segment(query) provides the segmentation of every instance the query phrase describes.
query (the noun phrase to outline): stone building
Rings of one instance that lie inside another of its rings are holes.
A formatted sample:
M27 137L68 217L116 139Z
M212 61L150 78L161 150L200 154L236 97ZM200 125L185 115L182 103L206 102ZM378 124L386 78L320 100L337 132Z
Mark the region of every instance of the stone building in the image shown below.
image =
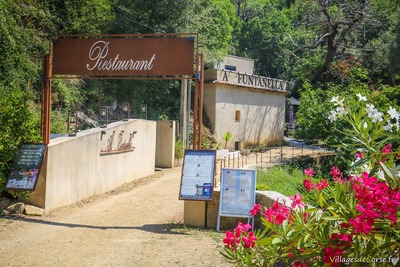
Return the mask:
M285 102L287 93L286 89L287 83L284 81L272 78L260 76L253 74L254 61L250 59L233 56L227 56L223 62L218 62L213 69L205 70L204 98L204 111L210 121L213 133L215 138L222 148L225 148L225 136L227 132L231 133L232 137L226 144L226 149L237 150L244 149L254 144L274 144L283 142L285 121Z

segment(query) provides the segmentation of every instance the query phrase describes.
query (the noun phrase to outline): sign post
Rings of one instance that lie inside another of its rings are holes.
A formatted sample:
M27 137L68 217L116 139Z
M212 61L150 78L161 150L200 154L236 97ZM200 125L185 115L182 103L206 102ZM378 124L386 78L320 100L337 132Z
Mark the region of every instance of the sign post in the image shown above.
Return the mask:
M213 185L215 170L216 150L185 150L180 190L179 199L184 200L184 224L199 227L205 227L206 221L206 200L212 200Z

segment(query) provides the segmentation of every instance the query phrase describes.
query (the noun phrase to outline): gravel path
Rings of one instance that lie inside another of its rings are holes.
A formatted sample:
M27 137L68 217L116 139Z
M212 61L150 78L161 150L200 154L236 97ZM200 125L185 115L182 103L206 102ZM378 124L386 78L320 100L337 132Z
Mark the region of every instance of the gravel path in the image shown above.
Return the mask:
M229 266L218 252L222 247L223 233L218 233L212 230L203 230L183 226L183 208L184 202L178 199L180 182L181 166L158 172L154 175L123 186L107 194L94 197L82 202L55 211L44 216L0 217L0 266L96 266Z

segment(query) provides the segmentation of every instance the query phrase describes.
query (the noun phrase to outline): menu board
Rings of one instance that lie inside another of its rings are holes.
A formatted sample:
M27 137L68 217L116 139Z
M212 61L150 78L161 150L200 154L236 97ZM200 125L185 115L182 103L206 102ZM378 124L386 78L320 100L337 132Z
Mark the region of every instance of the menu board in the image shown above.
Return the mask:
M256 170L240 169L227 169L223 168L222 170L221 187L220 198L219 215L223 216L242 217L252 217L249 212L252 209L255 202L256 173Z
M10 173L8 177L5 189L29 190L33 191L35 187L39 175L39 171L47 148L46 144L36 143L24 143L20 145L20 146L14 158Z
M179 199L196 200L211 200L212 196L214 176L215 167L216 151L214 150L185 150L185 154L184 158L181 182L180 192Z

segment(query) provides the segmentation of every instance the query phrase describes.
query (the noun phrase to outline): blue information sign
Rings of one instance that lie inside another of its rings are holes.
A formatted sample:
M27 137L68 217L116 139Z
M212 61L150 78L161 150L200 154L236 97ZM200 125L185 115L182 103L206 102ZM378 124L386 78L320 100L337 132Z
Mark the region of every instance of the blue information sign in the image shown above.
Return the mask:
M211 200L212 196L214 176L215 167L216 151L214 150L186 150L184 158L181 182L180 193L179 199L194 200Z

